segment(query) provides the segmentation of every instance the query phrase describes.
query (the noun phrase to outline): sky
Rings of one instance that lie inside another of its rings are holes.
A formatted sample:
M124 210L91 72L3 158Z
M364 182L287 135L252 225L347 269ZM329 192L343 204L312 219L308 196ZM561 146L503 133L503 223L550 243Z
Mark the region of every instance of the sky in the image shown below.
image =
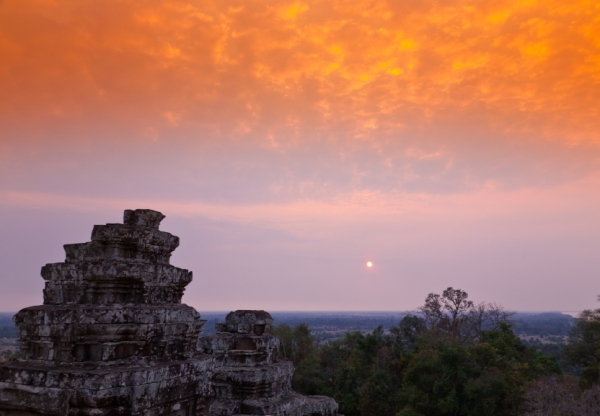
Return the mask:
M245 309L342 311L411 310L421 305L429 292L440 293L449 286L467 291L474 302L494 302L518 311L575 311L596 307L600 287L600 1L460 0L329 0L325 1L253 0L171 0L122 1L0 0L0 311L11 311L42 303L41 265L64 260L63 244L89 241L92 225L121 222L124 209L151 208L167 215L160 228L182 238L171 263L195 273L182 300L201 311Z

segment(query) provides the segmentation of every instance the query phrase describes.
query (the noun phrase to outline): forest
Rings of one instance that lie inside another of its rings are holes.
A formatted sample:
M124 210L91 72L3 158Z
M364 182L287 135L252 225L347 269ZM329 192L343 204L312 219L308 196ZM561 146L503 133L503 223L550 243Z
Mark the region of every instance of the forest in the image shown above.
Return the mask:
M274 332L281 338L280 355L295 362L296 370L293 380L293 388L304 394L333 396L340 405L340 413L349 416L446 416L504 415L547 416L600 415L600 309L583 311L568 331L568 339L565 346L545 353L534 343L525 343L516 335L511 313L497 304L473 303L464 291L450 287L441 294L430 293L417 314L408 314L401 318L397 325L385 330L380 326L369 333L350 331L342 338L326 343L317 343L307 324L276 326ZM567 329L560 323L547 330L559 335Z

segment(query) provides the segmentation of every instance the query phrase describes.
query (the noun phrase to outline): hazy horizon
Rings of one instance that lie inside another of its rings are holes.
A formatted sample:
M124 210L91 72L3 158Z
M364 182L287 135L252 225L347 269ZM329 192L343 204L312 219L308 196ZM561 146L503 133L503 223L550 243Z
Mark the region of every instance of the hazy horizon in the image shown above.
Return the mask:
M316 310L267 310L267 312L274 314L296 313L305 314L362 314L366 315L371 314L399 314L418 313L418 310L363 310L324 310L320 311ZM554 310L538 311L529 311L525 310L515 311L510 310L513 313L534 314L557 313L565 314L576 317L576 315L582 311L558 311ZM200 314L226 314L234 310L200 310L192 305L188 305L195 308ZM16 313L19 311L0 311L0 314L9 314Z

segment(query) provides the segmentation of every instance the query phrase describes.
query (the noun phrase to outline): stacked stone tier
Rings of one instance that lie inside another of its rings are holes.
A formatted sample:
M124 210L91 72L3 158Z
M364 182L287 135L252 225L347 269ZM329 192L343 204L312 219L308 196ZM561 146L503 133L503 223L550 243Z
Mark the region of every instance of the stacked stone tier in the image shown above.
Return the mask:
M48 264L43 267L41 273L46 282L44 293L44 304L49 305L84 304L98 304L102 305L119 304L180 304L185 288L192 281L192 272L166 264L148 264L119 260L98 260L73 263L58 263Z
M115 305L111 306L85 305L53 306L43 305L23 309L15 317L21 341L21 359L48 362L75 363L94 362L108 364L127 359L155 360L178 359L195 356L197 345L197 341L201 328L205 321L200 320L199 313L187 305L155 306L145 305L125 306Z
M250 334L260 335L270 332L273 319L269 313L263 310L238 310L227 314L226 323L216 324L216 328L217 332L227 333Z
M158 230L158 225L163 216L159 213L147 210L125 211L125 224L94 225L91 242L65 245L66 259L64 263L48 264L42 268L42 276L46 281L44 293L44 304L51 305L82 304L169 304L180 303L185 288L193 279L190 271L169 265L170 256L179 244L179 238L169 233Z
M328 397L320 396L304 396L294 392L291 392L284 396L259 399L250 399L239 402L224 401L213 403L210 408L209 416L238 416L255 415L278 416L342 416L337 413L338 407L334 400Z
M257 335L249 334L218 333L209 337L204 337L199 340L199 349L205 353L213 355L222 365L236 367L253 367L275 363L277 360L277 355L280 343L278 338L270 334Z
M213 378L213 386L216 398L222 400L235 400L258 399L272 397L281 397L287 395L291 389L291 380L294 370L293 364L288 361L256 367L237 367L225 366L220 368Z
M121 224L94 225L91 242L76 244L68 244L64 246L66 253L66 262L92 261L99 259L126 259L131 261L162 264L169 264L171 253L179 246L179 238L169 233L150 228L133 226Z
M31 363L13 362L0 366L0 409L7 404L11 409L27 411L33 408L40 414L62 416L68 415L87 416L129 415L205 415L205 398L212 395L210 380L214 364L212 357L201 356L191 360L156 363L142 367L130 366L90 369L36 366Z

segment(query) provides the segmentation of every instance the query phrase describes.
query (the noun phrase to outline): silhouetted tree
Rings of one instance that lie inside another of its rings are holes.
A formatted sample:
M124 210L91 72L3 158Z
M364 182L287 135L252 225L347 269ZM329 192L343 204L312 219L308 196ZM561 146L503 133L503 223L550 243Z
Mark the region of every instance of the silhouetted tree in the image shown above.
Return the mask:
M570 334L570 341L564 350L565 355L571 364L583 369L579 383L581 388L586 389L591 387L596 384L600 383L600 309L594 310L585 310L580 313L576 326L572 330Z
M295 366L295 370L292 381L293 388L306 394L324 394L323 392L326 388L326 375L321 370L321 365L316 346L314 337L306 324L301 324L292 328L285 324L274 327L272 332L280 338L280 348L279 353L282 358L291 360Z
M480 338L482 331L498 329L500 324L508 321L513 312L506 311L502 306L492 303L480 303L476 305L468 299L468 293L459 289L448 287L441 295L430 293L425 300L425 304L420 309L428 329L440 336L448 336L457 341L463 342Z

